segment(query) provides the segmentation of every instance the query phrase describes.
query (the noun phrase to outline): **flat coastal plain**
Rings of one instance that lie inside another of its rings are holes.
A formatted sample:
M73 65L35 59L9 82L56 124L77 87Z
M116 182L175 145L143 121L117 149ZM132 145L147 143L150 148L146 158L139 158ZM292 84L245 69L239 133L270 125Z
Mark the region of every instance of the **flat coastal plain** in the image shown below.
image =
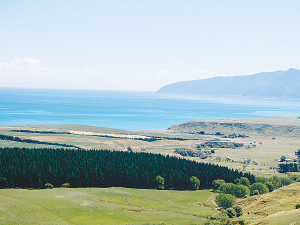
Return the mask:
M0 126L0 134L2 137L0 140L0 147L52 148L107 149L121 151L127 151L129 147L132 151L156 153L179 157L183 157L187 159L223 165L236 169L253 173L255 175L269 176L277 173L278 161L283 155L290 163L298 159L295 153L300 147L300 118L267 118L265 119L230 119L195 121L191 121L181 124L172 126L164 130L138 131L131 131L109 128L80 125L30 125L15 127L17 126ZM184 154L189 151L194 154ZM7 136L15 138L7 138Z

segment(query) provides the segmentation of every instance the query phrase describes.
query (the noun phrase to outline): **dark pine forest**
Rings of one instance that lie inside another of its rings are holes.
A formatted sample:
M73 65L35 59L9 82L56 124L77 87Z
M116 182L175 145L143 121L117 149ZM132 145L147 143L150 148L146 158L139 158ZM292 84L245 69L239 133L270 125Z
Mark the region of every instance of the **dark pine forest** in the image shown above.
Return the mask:
M110 187L114 186L134 188L155 188L155 178L158 174L165 179L165 189L171 189L182 190L189 189L189 177L196 176L201 182L201 188L210 188L214 180L219 179L223 179L227 182L232 182L237 178L244 176L248 178L251 183L255 182L255 177L248 173L244 173L231 169L217 165L201 163L175 157L165 156L158 154L127 152L103 150L54 149L37 149L15 148L0 148L0 187L43 188L46 183L50 183L57 187L65 183L70 183L71 187Z

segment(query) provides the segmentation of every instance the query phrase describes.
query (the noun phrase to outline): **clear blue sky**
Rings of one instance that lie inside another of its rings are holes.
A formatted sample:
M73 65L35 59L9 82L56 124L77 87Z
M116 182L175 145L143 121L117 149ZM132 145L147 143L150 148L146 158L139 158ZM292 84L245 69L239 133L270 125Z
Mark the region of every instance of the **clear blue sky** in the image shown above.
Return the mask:
M0 0L0 87L66 88L83 89L155 91L166 84L184 80L201 79L216 76L249 75L260 72L283 70L291 68L300 69L300 0L253 0L249 1L233 0L140 0L88 0L84 1L68 0L13 0Z

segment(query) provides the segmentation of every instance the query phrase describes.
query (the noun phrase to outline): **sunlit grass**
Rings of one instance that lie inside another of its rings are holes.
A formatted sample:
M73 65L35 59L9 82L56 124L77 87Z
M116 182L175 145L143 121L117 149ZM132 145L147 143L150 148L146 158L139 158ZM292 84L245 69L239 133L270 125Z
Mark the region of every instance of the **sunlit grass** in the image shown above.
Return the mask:
M117 188L77 188L75 189L59 188L54 189L36 190L14 189L0 190L0 202L1 206L0 217L0 224L95 224L141 224L145 223L156 224L160 223L173 224L201 224L203 220L206 216L213 215L218 212L208 207L202 207L200 203L208 202L214 193L207 190L195 191L180 191L139 189Z

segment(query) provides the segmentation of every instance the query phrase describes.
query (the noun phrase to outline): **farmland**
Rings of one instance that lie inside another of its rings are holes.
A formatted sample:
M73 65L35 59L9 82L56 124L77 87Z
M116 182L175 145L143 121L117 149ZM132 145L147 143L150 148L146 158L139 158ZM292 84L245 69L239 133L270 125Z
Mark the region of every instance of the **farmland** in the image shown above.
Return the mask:
M166 155L181 157L181 155L176 153L176 149L196 151L198 146L202 146L196 157L185 156L185 158L198 161L218 164L243 171L251 172L255 175L269 176L277 173L278 160L283 156L292 161L297 160L295 153L300 147L300 119L282 119L235 119L208 121L192 121L179 125L175 125L165 130L143 131L130 131L99 127L79 125L30 125L18 127L0 126L0 135L4 135L25 140L22 142L7 140L0 140L0 147L52 148L58 148L69 146L84 149L105 149L126 151L129 146L132 151L139 152L143 152L158 153ZM216 143L216 142L227 145L238 144L237 148L212 146L203 147L203 143ZM212 149L214 153L210 153Z
M300 118L288 119L235 119L208 121L192 121L182 124L172 126L165 130L139 131L130 131L99 127L79 125L41 125L11 126L0 126L0 148L35 148L56 149L102 150L100 149L131 152L141 152L168 155L195 161L220 165L235 169L241 172L249 172L253 175L267 177L275 176L283 177L289 175L278 173L278 160L283 156L290 162L298 162L298 156L294 153L300 149ZM210 190L187 191L140 189L120 187L96 188L72 188L36 189L24 188L0 189L0 224L7 224L201 224L208 218L213 218L220 212L214 200L218 193ZM300 190L299 181L266 194L253 196L243 199L238 199L237 204L243 207L244 214L239 218L250 224L300 224L299 209L295 209L296 203L300 203ZM232 222L237 223L238 219L233 217ZM292 175L299 176L299 172Z

